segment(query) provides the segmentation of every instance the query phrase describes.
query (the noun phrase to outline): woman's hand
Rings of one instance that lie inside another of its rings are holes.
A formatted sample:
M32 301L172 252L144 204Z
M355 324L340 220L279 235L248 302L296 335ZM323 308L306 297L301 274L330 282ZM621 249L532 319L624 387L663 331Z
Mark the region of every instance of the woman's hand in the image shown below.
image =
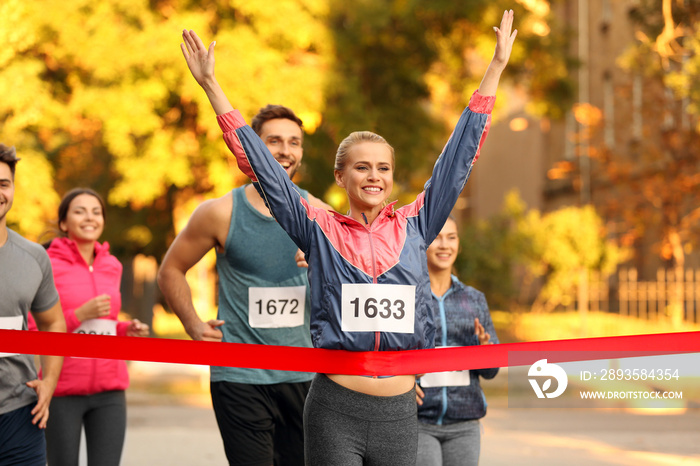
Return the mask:
M493 27L496 34L496 45L493 58L486 71L479 87L479 93L484 96L494 96L496 92L501 73L505 68L509 60L516 35L518 30L512 31L514 11L510 10L504 12L499 28Z
M497 40L494 55L492 59L492 64L501 70L505 69L511 54L514 41L518 30L512 31L514 13L512 9L504 12L501 23L499 28L495 27L494 28Z
M233 108L225 94L218 83L215 77L214 67L215 63L214 53L215 41L210 44L208 50L204 45L202 41L193 30L184 30L182 34L183 42L180 47L192 75L205 92L216 114L221 115L230 112Z
M75 310L76 318L81 322L86 320L104 317L110 314L111 306L111 297L107 294L103 294L91 299Z
M417 382L415 386L416 392L416 400L418 405L421 406L423 403L423 399L425 395L422 389L418 384Z
M138 319L133 319L130 323L129 327L127 328L126 335L132 337L146 337L150 334L150 329L148 325L139 321Z
M195 80L204 88L215 80L214 65L215 67L214 49L216 42L214 41L210 44L208 50L204 45L203 41L199 38L195 32L191 30L184 30L182 34L184 43L181 44L181 49L188 66Z
M475 318L474 322L475 328L475 334L477 337L480 345L489 344L493 344L489 342L490 338L490 334L486 332L484 328L480 323L478 318Z
M308 268L308 264L306 260L305 256L302 250L298 249L295 255L295 261L298 267L303 268Z

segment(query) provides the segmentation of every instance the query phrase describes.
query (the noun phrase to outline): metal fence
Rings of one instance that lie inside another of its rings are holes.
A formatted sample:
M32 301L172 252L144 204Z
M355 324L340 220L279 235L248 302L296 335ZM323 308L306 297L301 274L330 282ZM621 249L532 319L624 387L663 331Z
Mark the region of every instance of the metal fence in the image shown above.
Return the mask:
M588 309L595 311L617 312L621 315L630 316L648 320L663 319L673 319L696 323L700 323L700 270L687 269L682 271L658 269L655 281L639 280L637 269L625 268L606 279L595 273L590 275L588 295Z

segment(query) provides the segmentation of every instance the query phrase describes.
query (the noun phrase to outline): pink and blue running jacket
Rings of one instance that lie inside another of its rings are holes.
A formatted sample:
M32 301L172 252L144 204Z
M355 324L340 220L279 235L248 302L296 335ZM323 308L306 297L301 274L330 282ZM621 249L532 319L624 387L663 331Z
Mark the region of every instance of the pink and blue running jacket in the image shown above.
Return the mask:
M285 171L269 152L259 137L245 122L237 110L216 117L225 141L236 158L239 167L252 181L278 222L305 255L309 265L308 276L311 289L310 328L313 345L318 348L364 351L410 350L434 347L435 328L431 303L432 298L425 251L440 231L464 187L490 126L490 115L496 96L482 96L475 92L435 165L431 178L413 203L394 210L395 202L386 206L371 225L365 225L347 216L313 207L304 199ZM362 331L343 331L341 323L341 285L353 283L415 285L415 316L413 333Z

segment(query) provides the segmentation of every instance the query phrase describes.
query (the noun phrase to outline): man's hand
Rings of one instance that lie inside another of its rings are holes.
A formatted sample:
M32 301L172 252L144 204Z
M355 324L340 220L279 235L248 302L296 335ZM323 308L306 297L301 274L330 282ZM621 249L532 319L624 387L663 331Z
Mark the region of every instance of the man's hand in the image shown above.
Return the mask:
M218 327L222 326L226 321L213 319L206 322L200 322L192 328L186 329L191 338L198 341L212 341L221 342L223 337L221 330Z
M57 381L50 379L36 379L26 383L27 386L35 390L38 397L37 405L32 409L31 414L33 415L32 424L37 425L41 429L45 429L46 427L49 416L49 404L56 387Z

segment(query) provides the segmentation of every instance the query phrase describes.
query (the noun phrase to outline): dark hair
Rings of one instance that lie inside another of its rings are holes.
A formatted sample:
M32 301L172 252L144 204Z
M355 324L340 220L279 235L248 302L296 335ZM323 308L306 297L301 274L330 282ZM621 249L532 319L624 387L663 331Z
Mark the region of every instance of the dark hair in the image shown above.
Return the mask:
M303 129L303 122L290 108L280 105L274 105L268 104L268 105L260 109L257 115L254 116L251 123L251 127L259 136L263 125L268 121L274 119L287 119L293 121Z
M84 188L75 188L66 193L63 197L58 208L58 218L57 222L60 231L60 223L66 220L69 208L72 201L78 196L84 194L91 195L98 199L101 206L103 219L106 219L106 210L104 201L100 195L97 192L90 188ZM60 233L64 235L64 232Z
M13 179L14 179L15 173L16 164L20 159L16 157L16 151L15 147L9 147L1 143L0 144L0 162L5 163L9 166L11 173Z

